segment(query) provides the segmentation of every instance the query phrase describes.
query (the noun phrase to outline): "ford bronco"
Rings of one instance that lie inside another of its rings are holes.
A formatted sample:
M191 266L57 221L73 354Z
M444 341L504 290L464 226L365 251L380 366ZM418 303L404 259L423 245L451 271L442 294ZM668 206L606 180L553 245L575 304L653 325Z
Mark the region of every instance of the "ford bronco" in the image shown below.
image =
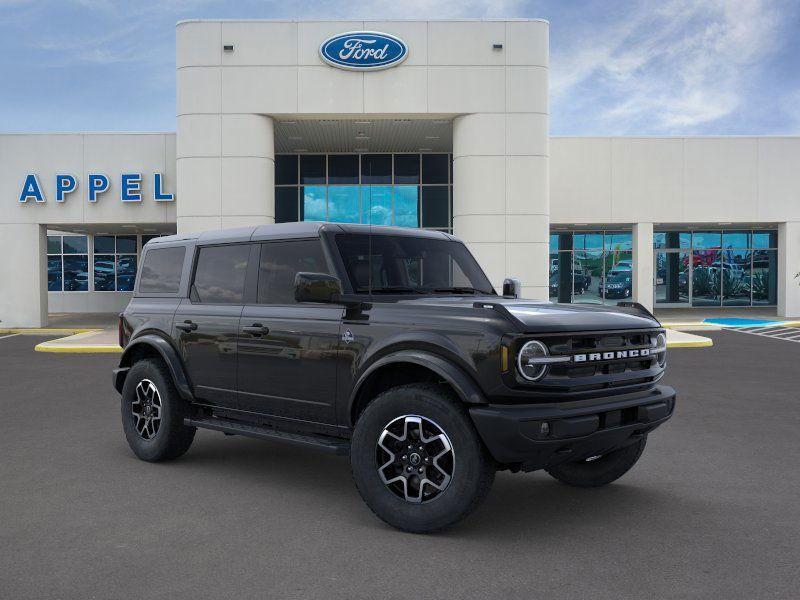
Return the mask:
M465 245L452 235L436 231L304 222L162 237L146 243L132 300L119 319L120 345L125 349L112 380L121 397L122 427L133 453L147 462L178 458L190 448L197 428L284 442L349 456L353 478L364 501L379 518L404 531L427 532L449 527L473 511L489 491L497 470L545 471L563 483L583 487L607 485L627 472L642 455L649 433L673 415L675 390L659 384L666 366L666 335L657 320L639 304L622 302L619 307L556 304L519 299L519 281L508 279L499 296Z

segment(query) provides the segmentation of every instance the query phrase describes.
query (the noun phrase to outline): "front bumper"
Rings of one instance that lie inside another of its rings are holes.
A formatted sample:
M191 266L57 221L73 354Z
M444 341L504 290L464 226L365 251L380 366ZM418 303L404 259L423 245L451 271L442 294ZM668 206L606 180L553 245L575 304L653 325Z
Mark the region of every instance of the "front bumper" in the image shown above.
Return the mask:
M671 417L674 411L676 392L668 386L656 386L650 390L606 398L560 403L517 405L504 405L492 404L470 408L469 412L478 431L494 459L501 464L519 466L524 472L550 467L563 462L578 460L605 453L637 441Z

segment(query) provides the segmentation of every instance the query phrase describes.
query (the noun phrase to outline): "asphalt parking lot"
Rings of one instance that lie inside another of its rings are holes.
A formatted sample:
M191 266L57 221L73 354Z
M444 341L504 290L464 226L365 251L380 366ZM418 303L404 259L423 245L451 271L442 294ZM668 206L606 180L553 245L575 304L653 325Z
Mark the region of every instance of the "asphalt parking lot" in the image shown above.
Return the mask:
M652 435L640 464L616 484L597 490L572 489L543 474L500 474L486 503L466 522L445 534L418 536L397 532L374 518L355 491L346 459L288 446L200 431L188 454L178 461L155 465L137 461L128 449L121 431L118 396L109 384L114 355L65 355L34 353L33 346L44 338L19 336L0 340L0 598L526 598L800 598L800 385L800 344L725 331L712 334L714 349L671 349L668 380L680 393L676 417Z

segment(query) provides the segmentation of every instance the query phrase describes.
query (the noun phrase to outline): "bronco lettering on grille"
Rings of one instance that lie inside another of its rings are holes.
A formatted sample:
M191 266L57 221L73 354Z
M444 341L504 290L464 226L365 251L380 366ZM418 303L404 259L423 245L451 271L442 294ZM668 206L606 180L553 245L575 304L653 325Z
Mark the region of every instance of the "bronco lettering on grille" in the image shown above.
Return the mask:
M590 362L608 360L613 360L645 357L649 357L651 353L650 349L646 348L641 349L633 349L629 350L579 354L573 355L572 360L575 362Z

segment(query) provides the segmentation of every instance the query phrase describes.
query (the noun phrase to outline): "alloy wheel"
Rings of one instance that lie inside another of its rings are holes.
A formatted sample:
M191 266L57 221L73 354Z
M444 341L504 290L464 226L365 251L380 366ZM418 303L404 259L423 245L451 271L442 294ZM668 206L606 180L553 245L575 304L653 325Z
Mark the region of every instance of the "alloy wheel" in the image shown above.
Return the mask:
M432 420L416 415L404 415L394 419L383 428L376 446L376 463L378 473L382 481L393 494L410 503L424 503L437 498L450 484L454 472L455 460L454 450L450 439L442 428Z
M162 406L161 399L158 389L153 382L147 379L143 379L137 386L135 390L135 399L131 404L134 426L139 436L146 440L150 440L155 437L160 427Z

